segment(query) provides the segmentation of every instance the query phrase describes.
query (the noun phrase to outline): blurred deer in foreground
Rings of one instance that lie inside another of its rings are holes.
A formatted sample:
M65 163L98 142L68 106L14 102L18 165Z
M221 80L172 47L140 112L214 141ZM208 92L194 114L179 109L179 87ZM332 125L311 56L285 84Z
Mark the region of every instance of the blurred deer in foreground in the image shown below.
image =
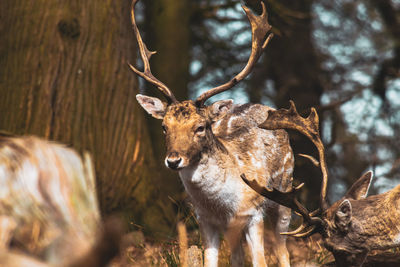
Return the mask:
M266 266L263 241L263 212L268 211L276 232L276 252L281 266L289 266L289 257L286 247L286 238L278 234L288 228L290 217L290 210L260 196L246 185L239 176L244 172L249 173L261 184L276 187L284 190L289 186L293 165L293 155L288 140L287 133L283 130L266 130L256 127L266 119L270 107L257 104L234 105L232 100L222 100L206 106L205 101L212 96L227 90L245 78L251 71L272 36L267 34L271 27L268 23L265 7L261 1L263 11L260 16L254 15L247 7L243 8L250 22L252 30L252 48L250 57L245 68L230 81L205 92L194 101L188 100L180 102L176 100L170 89L152 75L149 63L150 56L155 53L148 50L142 40L135 21L134 8L137 0L133 0L131 13L133 29L137 39L144 66L143 73L130 65L131 69L138 75L158 87L167 99L167 103L157 98L137 94L137 100L144 109L155 118L163 120L162 125L165 135L167 151L165 161L166 166L177 171L192 202L197 216L205 245L205 266L217 266L221 231L231 246L231 265L236 266L243 266L242 240L245 238L249 246L254 266Z
M101 230L100 216L97 201L93 168L90 156L86 153L83 159L73 150L62 145L33 137L12 137L0 135L0 266L102 266L106 263L118 252L119 232L121 227L109 221Z
M386 249L400 246L400 214L398 210L400 205L400 185L385 193L367 197L368 190L372 179L372 172L367 172L357 180L340 200L329 206L326 200L326 192L328 176L324 153L324 147L319 135L319 118L314 108L307 119L303 118L297 113L294 103L292 102L289 110L282 109L270 111L267 119L259 127L266 129L291 129L298 130L309 138L317 147L319 154L319 162L310 156L302 155L311 159L313 163L321 168L323 178L321 187L320 206L317 210L310 212L297 200L298 191L304 184L297 186L285 191L273 187L268 188L260 185L256 180L252 180L251 176L243 173L242 177L247 184L260 194L282 205L290 208L302 216L304 222L296 230L281 234L297 237L306 237L319 232L322 236L324 245L334 255L337 266L361 266L365 260L368 252L373 249Z

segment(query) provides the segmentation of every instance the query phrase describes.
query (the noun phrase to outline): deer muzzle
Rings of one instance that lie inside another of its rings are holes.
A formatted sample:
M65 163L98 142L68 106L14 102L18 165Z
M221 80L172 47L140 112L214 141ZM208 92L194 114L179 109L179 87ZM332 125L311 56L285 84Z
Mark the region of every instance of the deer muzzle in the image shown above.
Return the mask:
M176 152L170 152L165 159L165 165L169 168L174 170L178 170L184 167L184 161L182 157Z

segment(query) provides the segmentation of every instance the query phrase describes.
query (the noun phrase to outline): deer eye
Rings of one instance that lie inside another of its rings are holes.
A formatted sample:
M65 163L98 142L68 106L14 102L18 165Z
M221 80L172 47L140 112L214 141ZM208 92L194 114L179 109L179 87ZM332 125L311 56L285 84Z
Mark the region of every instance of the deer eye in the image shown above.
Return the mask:
M167 129L165 125L162 125L162 129L164 134L168 133L167 132Z
M200 126L196 128L195 133L198 134L203 133L205 131L205 127L204 126Z

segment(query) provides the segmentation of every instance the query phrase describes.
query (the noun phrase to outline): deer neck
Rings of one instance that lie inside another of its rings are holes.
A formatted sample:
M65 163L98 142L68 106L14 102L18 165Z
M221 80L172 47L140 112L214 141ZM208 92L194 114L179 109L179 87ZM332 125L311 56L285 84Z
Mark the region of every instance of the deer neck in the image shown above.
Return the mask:
M200 153L198 160L193 163L186 168L179 171L179 174L182 179L191 180L196 183L196 176L199 180L201 178L199 177L218 176L216 172L220 172L220 169L230 169L227 165L230 161L228 160L229 154L225 146L211 133L208 139L208 143L203 149Z

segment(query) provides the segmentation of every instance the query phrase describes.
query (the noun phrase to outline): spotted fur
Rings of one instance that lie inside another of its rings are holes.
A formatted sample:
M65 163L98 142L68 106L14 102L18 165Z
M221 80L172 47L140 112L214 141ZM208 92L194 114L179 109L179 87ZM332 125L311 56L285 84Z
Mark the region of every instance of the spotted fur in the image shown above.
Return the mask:
M153 97L138 95L137 99L144 109L154 117L163 120L167 154L165 160L167 167L177 170L196 212L205 244L205 266L217 266L218 259L219 233L223 233L231 247L232 254L231 258L233 266L242 266L243 262L242 240L247 239L254 266L266 266L264 255L263 238L263 217L267 212L276 230L276 250L281 266L289 266L289 258L285 243L285 238L278 233L287 230L291 211L261 197L247 186L240 177L241 173L248 173L261 184L285 190L290 184L293 167L293 154L289 144L287 133L283 130L269 131L256 127L267 118L269 107L257 104L234 105L232 100L224 100L205 107L198 107L191 101L185 101L168 105Z

